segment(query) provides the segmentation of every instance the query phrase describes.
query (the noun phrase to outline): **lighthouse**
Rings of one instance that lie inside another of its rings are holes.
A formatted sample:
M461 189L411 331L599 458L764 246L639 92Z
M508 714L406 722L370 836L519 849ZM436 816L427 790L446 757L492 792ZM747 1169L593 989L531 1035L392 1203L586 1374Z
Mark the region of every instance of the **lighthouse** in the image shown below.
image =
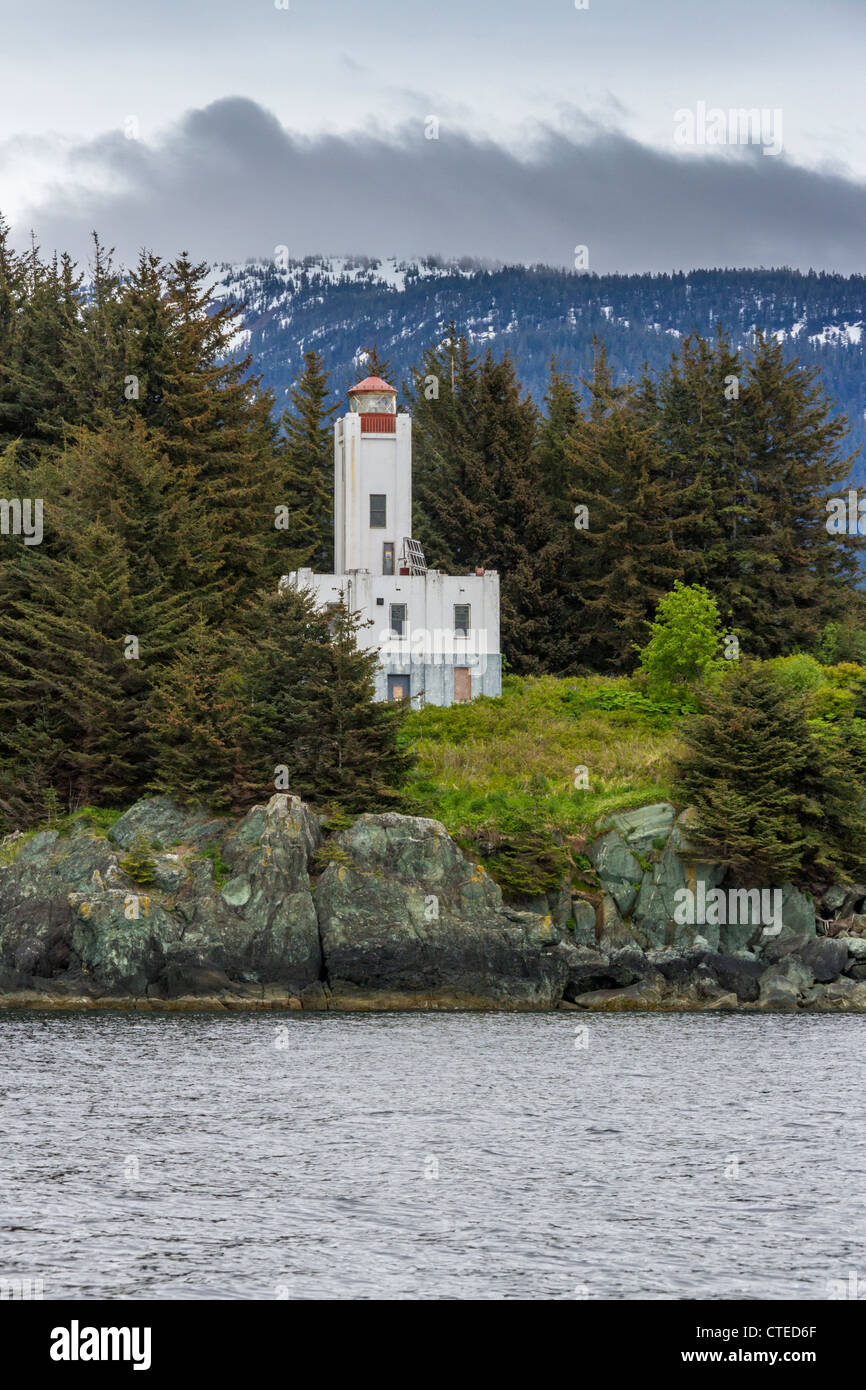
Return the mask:
M409 702L416 709L425 703L446 706L482 695L501 696L498 572L477 568L471 574L451 576L427 567L422 547L412 536L412 423L410 415L397 412L397 391L389 383L373 375L349 390L349 409L334 425L334 574L322 575L304 567L284 577L283 582L311 591L324 609L341 601L371 625L359 628L358 645L377 650L376 699Z

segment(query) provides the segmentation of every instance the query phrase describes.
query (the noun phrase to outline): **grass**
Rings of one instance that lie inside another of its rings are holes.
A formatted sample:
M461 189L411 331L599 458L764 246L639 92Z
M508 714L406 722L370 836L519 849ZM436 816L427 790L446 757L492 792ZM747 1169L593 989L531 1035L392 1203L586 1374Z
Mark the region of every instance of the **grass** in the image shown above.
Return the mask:
M26 831L6 845L0 844L0 867L6 867L14 862L23 846L38 833L45 830L56 830L61 838L68 837L79 824L83 824L96 834L104 836L123 813L122 809L98 807L91 806L60 816L53 816L44 824Z
M438 818L463 845L493 845L484 867L516 896L549 887L559 880L562 861L601 816L671 797L671 756L678 744L674 728L679 709L652 703L625 678L505 678L502 699L483 698L448 708L430 707L408 714L403 737L418 759L402 798L405 813ZM576 771L585 767L588 788L575 787ZM516 879L509 865L516 855L523 861Z
M210 860L213 867L214 883L217 888L222 888L228 880L232 877L233 871L230 865L225 862L222 858L219 844L211 843L204 848L200 857Z

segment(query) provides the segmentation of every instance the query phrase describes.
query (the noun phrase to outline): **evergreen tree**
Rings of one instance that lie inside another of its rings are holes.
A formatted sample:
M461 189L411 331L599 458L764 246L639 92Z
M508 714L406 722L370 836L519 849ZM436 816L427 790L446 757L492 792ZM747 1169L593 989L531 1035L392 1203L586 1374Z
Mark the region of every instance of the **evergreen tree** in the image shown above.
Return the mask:
M367 376L379 377L391 384L390 377L392 369L390 361L386 358L380 358L375 341L371 348L365 350L365 372Z
M677 767L679 794L696 810L697 823L688 836L700 848L726 862L743 880L750 875L771 883L844 874L862 862L858 826L862 824L863 796L842 740L835 741L833 758L810 730L803 700L785 690L765 664L742 660L717 690L704 696L704 713L688 721L683 732L685 751Z
M27 821L38 813L49 785L68 811L85 804L119 804L138 793L148 765L148 749L141 737L148 682L142 667L153 650L166 651L177 616L171 595L132 599L128 558L120 539L99 520L88 524L59 557L36 548L27 555L27 596L14 599L0 614L0 704L6 715L0 736L0 782L6 790L5 800Z
M341 601L326 612L318 609L311 594L285 586L281 591L261 593L249 606L228 642L228 662L240 675L243 703L239 739L241 755L231 798L239 806L269 798L276 790L287 790L319 805L338 803L346 810L368 810L389 801L405 776L410 761L396 743L402 714L398 707L373 700L378 653L357 648L358 620Z
M641 424L629 401L619 401L609 412L584 422L572 436L574 478L583 480L574 492L577 519L588 524L576 530L575 546L581 548L575 587L580 604L576 620L576 653L586 668L619 674L634 667L636 649L645 641L648 621L656 605L673 585L681 570L677 537L675 485L665 477L664 464L652 429Z
M287 570L307 566L319 573L333 573L334 559L333 513L334 507L333 466L333 417L337 406L328 404L328 377L320 354L312 351L304 355L304 368L290 394L291 406L283 415L285 439L281 457L286 504L289 508L289 539L292 557L291 562L284 561Z
M399 738L404 712L398 704L374 701L374 676L378 662L378 651L360 649L358 643L360 620L342 601L332 612L330 641L322 650L316 702L316 742L311 750L316 756L300 762L296 776L310 799L356 813L394 804L397 790L404 783L414 758L401 748Z
M204 803L218 809L229 808L241 761L242 726L245 709L240 672L227 664L225 638L199 616L172 662L159 673L149 706L148 724L155 753L155 770L151 789L167 794L183 804Z
M458 336L452 322L443 341L426 349L420 366L413 370L411 383L403 388L412 417L413 449L413 536L421 542L428 565L455 574L474 561L466 554L463 536L455 525L454 498L467 492L467 461L471 458L478 414L478 361L470 352L466 335Z
M842 491L853 461L839 450L848 428L844 420L831 415L831 402L816 381L817 371L803 371L796 362L785 362L780 343L757 336L741 400L740 446L743 468L749 481L749 506L740 523L748 534L748 565L741 565L729 586L728 599L736 624L746 635L749 652L766 657L813 646L827 621L842 618L849 610L863 540L859 537L838 537L828 533L825 499Z

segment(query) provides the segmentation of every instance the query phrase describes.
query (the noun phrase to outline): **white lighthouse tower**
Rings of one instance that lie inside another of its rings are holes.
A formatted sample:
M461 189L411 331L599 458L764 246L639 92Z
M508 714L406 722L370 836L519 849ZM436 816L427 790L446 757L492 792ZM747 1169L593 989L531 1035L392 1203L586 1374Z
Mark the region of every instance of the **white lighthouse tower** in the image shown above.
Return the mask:
M422 549L412 538L411 416L397 413L397 391L380 377L368 377L349 391L350 411L335 422L334 469L335 574L321 576L303 568L285 577L284 582L312 591L321 606L337 603L342 595L350 609L373 622L359 631L358 644L380 651L375 693L379 699L448 705L482 695L501 696L498 573L479 568L467 576L449 576L427 568Z

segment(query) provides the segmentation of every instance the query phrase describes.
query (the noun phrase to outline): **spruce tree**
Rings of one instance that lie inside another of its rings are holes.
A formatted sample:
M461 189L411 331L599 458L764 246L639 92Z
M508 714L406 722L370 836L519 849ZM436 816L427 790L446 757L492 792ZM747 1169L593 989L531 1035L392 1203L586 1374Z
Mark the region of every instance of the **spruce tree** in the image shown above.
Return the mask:
M360 620L342 600L332 612L330 641L322 648L315 693L316 731L312 758L298 767L297 778L312 800L350 812L362 812L392 806L414 760L400 745L400 731L405 712L398 704L374 701L374 675L378 662L378 651L358 647Z
M324 369L322 355L312 351L305 354L303 369L290 393L291 406L282 416L285 438L280 457L286 504L289 508L288 552L283 562L286 570L307 566L319 573L333 573L334 559L333 513L334 505L333 466L333 420L336 404L329 405L328 373Z
M679 796L696 810L697 823L688 835L698 848L722 859L741 879L756 878L770 885L794 878L800 881L850 872L864 856L858 846L858 824L862 824L863 794L845 761L836 766L810 729L803 700L785 690L764 663L743 660L725 678L716 692L704 695L704 713L689 720L683 728L684 751L676 766ZM836 752L845 755L840 742Z
M203 803L218 809L229 809L242 758L241 745L243 718L246 710L240 673L227 660L225 637L199 616L171 663L160 671L148 706L148 726L155 753L155 766L151 787L184 804Z
M616 675L634 667L637 650L646 641L647 625L656 605L678 577L681 568L677 538L675 486L665 477L663 460L652 429L643 425L627 400L619 400L608 413L582 423L572 435L574 474L573 495L577 519L587 524L575 529L575 590L579 606L576 622L575 652L583 667Z

